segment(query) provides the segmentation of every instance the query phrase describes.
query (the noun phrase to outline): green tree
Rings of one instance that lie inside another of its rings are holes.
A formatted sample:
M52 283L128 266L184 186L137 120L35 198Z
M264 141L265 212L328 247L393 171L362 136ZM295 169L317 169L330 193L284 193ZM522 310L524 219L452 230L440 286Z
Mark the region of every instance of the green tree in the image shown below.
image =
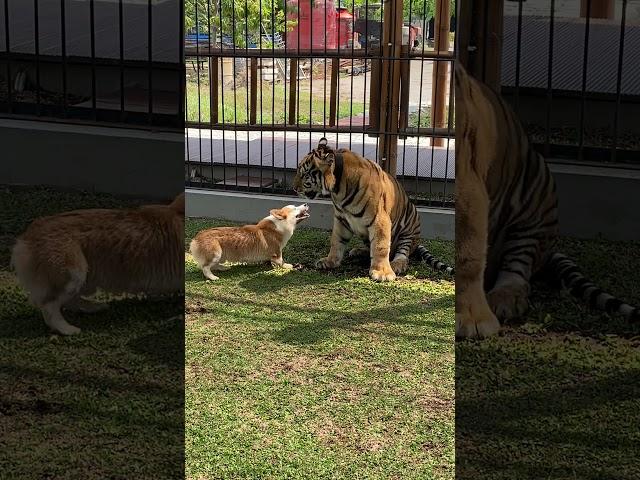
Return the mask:
M241 48L246 46L248 41L258 42L261 34L275 32L283 33L287 27L285 11L285 0L185 0L185 31L190 32L211 33L212 37L218 35L233 38L235 45Z
M289 0L185 0L185 28L187 32L210 32L213 37L217 35L232 37L237 47L246 47L247 40L257 42L261 33L270 33L274 31L281 34L295 25L295 14L292 20L286 21L286 8L293 12L295 5ZM403 0L403 21L409 21L431 18L435 13L435 4L437 0ZM381 0L336 0L335 5L345 8L351 12L359 12L368 5L382 4ZM371 19L379 20L380 10L370 9ZM451 11L455 13L455 0L449 0L451 5ZM315 3L323 0L307 0Z
M429 19L435 15L435 5L437 0L403 0L403 21L412 21L418 19ZM340 7L347 8L351 13L354 9L359 12L361 8L383 3L381 0L339 0ZM449 0L452 14L455 12L455 0Z

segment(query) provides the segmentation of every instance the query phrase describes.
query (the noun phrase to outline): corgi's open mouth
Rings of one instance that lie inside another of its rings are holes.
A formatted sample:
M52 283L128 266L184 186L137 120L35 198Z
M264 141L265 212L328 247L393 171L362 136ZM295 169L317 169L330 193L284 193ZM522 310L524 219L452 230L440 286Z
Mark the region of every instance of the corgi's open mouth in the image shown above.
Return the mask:
M309 209L306 205L305 208L301 209L296 215L296 223L298 223L310 217L309 210Z

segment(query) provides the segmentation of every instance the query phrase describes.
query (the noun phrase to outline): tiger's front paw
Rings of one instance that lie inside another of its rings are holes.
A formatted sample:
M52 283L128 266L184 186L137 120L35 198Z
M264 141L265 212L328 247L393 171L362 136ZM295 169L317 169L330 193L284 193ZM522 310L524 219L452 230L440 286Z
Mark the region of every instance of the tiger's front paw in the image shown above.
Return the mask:
M340 264L340 262L336 260L329 257L325 257L317 261L315 265L317 269L332 269L337 268Z
M401 257L401 258L394 259L390 264L392 269L396 275L401 275L405 273L407 271L408 267L408 262L407 258L405 258Z
M348 256L352 258L364 258L364 257L368 258L370 254L370 248L364 247L355 247L349 251Z
M500 324L497 318L489 308L480 308L478 309L472 308L468 310L456 313L455 317L456 321L456 337L467 338L479 337L484 338L497 334L500 329Z
M529 309L529 285L523 282L521 283L507 284L492 289L487 295L487 300L492 310L499 319L504 320L521 317Z
M385 282L392 281L396 279L396 275L390 266L384 266L378 269L371 268L369 273L372 280L380 282Z

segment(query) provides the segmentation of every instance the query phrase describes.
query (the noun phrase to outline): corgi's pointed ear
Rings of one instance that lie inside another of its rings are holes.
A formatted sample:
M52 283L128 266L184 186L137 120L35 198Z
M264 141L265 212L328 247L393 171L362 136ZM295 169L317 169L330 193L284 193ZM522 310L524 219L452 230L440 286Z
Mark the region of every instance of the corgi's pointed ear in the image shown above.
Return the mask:
M271 211L270 209L270 214L274 217L278 219L283 220L286 218L279 209L273 209Z

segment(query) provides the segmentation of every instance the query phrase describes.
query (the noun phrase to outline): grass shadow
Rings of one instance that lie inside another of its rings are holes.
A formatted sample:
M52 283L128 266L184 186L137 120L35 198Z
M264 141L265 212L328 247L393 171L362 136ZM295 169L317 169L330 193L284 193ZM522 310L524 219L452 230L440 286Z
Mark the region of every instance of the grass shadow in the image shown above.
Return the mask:
M424 327L426 331L451 332L451 339L447 340L431 335L404 335L399 333L377 332L392 337L401 337L415 341L429 340L445 344L453 343L453 328L451 322L444 320L436 321L432 315L438 311L453 308L454 294L445 295L432 300L427 304L388 305L356 310L337 308L285 305L270 301L250 300L228 296L216 298L216 305L211 305L211 298L200 294L192 293L187 296L190 302L197 307L199 313L214 316L224 316L230 307L250 307L253 312L241 314L242 321L278 323L282 326L272 335L272 339L282 343L294 345L306 345L319 343L327 339L335 330L350 331L363 330L363 325L372 324L399 325L418 327ZM265 309L271 311L276 310L281 314L278 319L258 313Z

